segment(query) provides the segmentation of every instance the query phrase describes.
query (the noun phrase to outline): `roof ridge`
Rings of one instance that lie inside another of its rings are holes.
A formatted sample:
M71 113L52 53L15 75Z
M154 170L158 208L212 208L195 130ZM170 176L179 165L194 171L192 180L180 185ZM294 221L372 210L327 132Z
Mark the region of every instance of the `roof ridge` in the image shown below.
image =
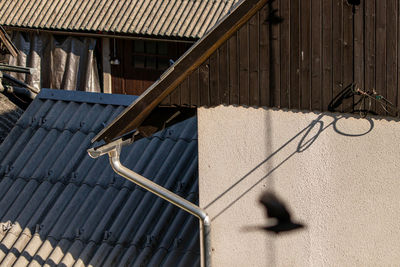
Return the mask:
M38 123L35 125L29 124L25 125L19 121L13 126L15 127L17 126L23 130L32 129L34 130L43 129L49 132L52 130L55 130L61 133L65 131L67 131L73 134L80 132L86 135L94 134L95 135L99 132L98 130L84 131L83 131L79 128L72 130L68 128L62 127L64 128L54 127L47 127L43 126L43 124ZM179 137L169 136L162 136L156 135L166 130L167 130L171 127L166 128L152 135L144 138L151 139L158 138L160 141L169 140L177 141L182 140L188 143L189 143L193 141L197 141L198 139L197 137L187 138L182 137L178 136Z
M82 103L98 104L113 105L118 105L129 106L138 96L131 95L113 94L99 93L95 92L75 91L63 90L43 88L40 92L37 97L40 99L46 99L55 100L68 101Z

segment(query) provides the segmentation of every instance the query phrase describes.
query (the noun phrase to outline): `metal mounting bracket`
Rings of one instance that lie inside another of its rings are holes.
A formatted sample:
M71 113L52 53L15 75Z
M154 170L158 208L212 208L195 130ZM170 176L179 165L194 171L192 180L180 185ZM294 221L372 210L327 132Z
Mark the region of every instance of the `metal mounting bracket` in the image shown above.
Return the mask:
M130 133L120 138L109 143L88 149L87 151L90 157L95 158L97 158L104 155L109 153L114 150L118 150L119 153L120 151L122 146L131 144L134 142L134 138L137 132L133 132L135 133Z

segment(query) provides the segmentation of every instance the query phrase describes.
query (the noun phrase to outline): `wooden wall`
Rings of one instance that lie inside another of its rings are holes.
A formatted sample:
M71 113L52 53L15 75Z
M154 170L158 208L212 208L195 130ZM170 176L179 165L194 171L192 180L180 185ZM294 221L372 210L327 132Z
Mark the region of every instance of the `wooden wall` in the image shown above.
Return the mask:
M113 57L114 51L114 45L116 45L116 57L121 63L117 65L111 65L112 83L112 92L116 94L123 94L140 95L159 78L169 65L164 65L161 67L146 68L146 66L136 67L134 60L137 55L139 54L134 52L135 42L147 42L140 40L118 39L111 43L111 57ZM165 55L163 55L163 59L175 61L178 58L192 45L192 43L174 42L152 41L153 45L160 44L165 45L167 50ZM154 61L162 55L151 54L144 51L139 56L143 59L146 57L152 57Z
M356 7L354 17L351 6L344 0L277 0L266 6L254 16L181 84L162 104L167 105L180 105L189 106L231 104L325 111L333 98L354 80L360 88L366 91L375 90L397 106L400 102L399 85L399 0L361 0L361 5ZM371 109L382 115L388 114L381 106L373 101ZM357 96L346 101L339 109L344 110L358 100Z

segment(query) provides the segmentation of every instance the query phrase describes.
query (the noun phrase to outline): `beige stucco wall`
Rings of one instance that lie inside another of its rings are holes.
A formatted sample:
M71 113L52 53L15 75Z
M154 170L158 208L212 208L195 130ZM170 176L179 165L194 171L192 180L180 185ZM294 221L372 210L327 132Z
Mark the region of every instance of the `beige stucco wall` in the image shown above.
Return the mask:
M298 113L278 110L218 106L214 108L202 108L198 109L199 137L199 168L200 206L205 207L212 219L213 266L399 266L400 259L400 122L380 119L362 119L335 114ZM305 230L274 236L260 231L248 230L253 226L261 226L267 224L262 207L258 203L259 195L266 189L272 190L287 203L294 219L308 225Z

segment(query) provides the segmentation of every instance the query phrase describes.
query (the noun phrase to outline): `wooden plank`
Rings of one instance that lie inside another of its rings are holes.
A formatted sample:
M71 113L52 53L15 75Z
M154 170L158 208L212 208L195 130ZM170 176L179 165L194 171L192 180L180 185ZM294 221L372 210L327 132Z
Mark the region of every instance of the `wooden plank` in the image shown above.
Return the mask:
M249 21L249 106L259 106L260 95L259 94L259 33L259 29L258 25L259 17L258 11Z
M176 87L176 88L170 95L171 101L170 99L171 103L169 104L174 105L179 105L177 106L181 105L181 88L181 84Z
M239 74L238 67L238 53L237 44L238 42L237 37L237 33L235 33L228 41L229 59L228 57L229 63L229 89L230 95L229 104L235 104L239 103L239 79L238 72Z
M386 38L387 40L386 31L386 27L393 27L393 25L386 25L386 1L380 1L376 6L376 67L376 89L377 93L385 97L387 96L386 79L386 68L387 64L386 59ZM375 108L377 113L381 115L386 115L385 107L383 107L377 102L375 102Z
M290 92L290 58L291 54L290 47L290 0L280 0L280 16L284 19L280 25L280 86L280 104L281 108L289 108Z
M248 22L240 28L238 32L239 50L239 105L249 105L249 34L248 36L249 31L249 27Z
M332 54L333 44L332 33L333 21L332 16L333 0L329 1L322 1L322 26L323 24L322 40L322 89L321 93L322 97L322 111L326 111L330 102L333 97L332 68Z
M267 22L268 14L268 5L262 8L259 12L259 57L260 79L259 83L260 93L260 106L266 106L271 107L270 88L270 70L269 72L270 64L270 43L269 41L270 37L269 30L269 26Z
M122 77L124 85L124 94L138 95L142 90L142 84L141 80L134 79L133 72L132 73L133 65L132 51L133 43L131 40L117 40L117 57L120 61L122 66Z
M343 82L342 83L344 88L350 85L353 81L353 74L354 70L353 61L353 17L352 8L349 4L344 4L342 10L343 14L343 18L342 49L343 56L342 75ZM344 100L342 106L343 111L352 111L354 102L352 98Z
M271 106L276 107L280 107L280 61L281 63L280 54L280 28L279 15L280 17L279 3L276 1L270 1L269 8L269 12L274 16L270 16L269 23L268 22L269 27L269 31L271 35L270 42L271 46L270 47L270 85L271 99L272 101Z
M364 51L364 7L365 1L361 1L360 6L356 7L356 12L354 18L355 23L354 30L354 80L359 88L364 88L364 72L365 68ZM356 95L354 98L354 103L358 103L361 97ZM354 108L356 109L359 107L357 106Z
M300 51L301 49L300 87L301 87L300 91L301 109L311 109L311 72L310 68L311 62L311 6L311 0L302 0L300 6L301 35L301 46Z
M113 65L111 67L112 81L113 94L124 94L124 84L123 79L120 74L122 73L122 69L121 66L117 66Z
M214 106L218 105L220 103L219 94L219 88L218 84L219 76L219 68L218 64L219 60L218 55L218 50L217 50L210 56L209 61L209 83L210 97L210 101L209 105Z
M397 92L396 101L396 107L399 108L400 106L400 62L400 48L398 47L400 43L400 3L397 2L397 10L396 8L397 16L397 24L396 22L397 27L397 31L396 42L397 52L396 56L397 60L397 75L396 94ZM400 112L399 113L398 111L397 116L400 116Z
M300 75L299 77L300 71L300 59L301 55L300 46L300 0L291 1L290 10L290 18L291 16L290 25L290 43L291 53L290 70L291 74L290 81L291 86L290 90L290 104L289 108L296 109L300 109Z
M102 38L101 41L102 61L103 84L103 92L106 93L112 93L112 77L111 73L110 54L110 39L108 38Z
M313 110L317 110L322 111L322 96L321 92L322 84L322 67L321 63L322 59L322 2L319 0L312 0L311 5L311 68L311 106Z
M156 82L132 104L126 109L108 126L92 139L93 142L103 140L107 142L111 142L115 138L120 136L137 128L158 104L169 94L192 72L198 67L223 43L235 32L251 18L268 0L246 0L236 5L229 15L222 20L210 31L195 44L191 48L185 56L180 58L171 68L164 73L160 79Z
M398 67L397 63L398 47L398 34L399 26L398 21L399 17L398 10L398 4L399 4L397 0L387 0L387 4L386 25L391 25L386 27L388 39L387 37L387 47L386 49L387 53L387 66L386 70L387 90L387 94L386 98L394 105L398 106L397 100L398 88L398 78L397 71ZM396 112L394 112L390 115L396 115Z
M219 63L218 61L219 70L218 68L219 74L219 87L218 85L219 90L220 104L224 104L228 105L229 103L229 70L228 49L228 41L227 41L218 49L219 53Z
M113 93L120 94L126 94L125 91L125 82L123 77L124 69L123 63L118 65L111 65L112 83ZM115 42L111 42L111 48L113 51L114 44L117 45L117 50L116 48L117 53L117 57L120 58L122 57L122 53L124 46L123 40L118 40Z
M375 45L375 25L376 21L375 16L376 16L375 9L375 0L365 1L365 61L365 85L364 90L369 91L375 88L376 84L375 83L376 79L375 72L375 50L376 46Z
M207 59L199 68L199 79L200 99L200 105L210 106L210 95L209 72L209 59Z
M189 79L190 95L191 99L190 104L192 106L200 106L199 86L199 68L192 73L190 74Z
M332 70L333 88L333 93L332 98L335 98L343 89L342 69L343 59L343 45L342 41L343 35L343 12L342 8L343 0L333 0L333 8L332 12L333 18L332 31L333 53L332 52L333 62ZM342 107L341 106L339 110L340 112Z
M181 96L181 105L186 106L190 106L190 99L191 99L189 87L189 77L188 77L180 84Z

